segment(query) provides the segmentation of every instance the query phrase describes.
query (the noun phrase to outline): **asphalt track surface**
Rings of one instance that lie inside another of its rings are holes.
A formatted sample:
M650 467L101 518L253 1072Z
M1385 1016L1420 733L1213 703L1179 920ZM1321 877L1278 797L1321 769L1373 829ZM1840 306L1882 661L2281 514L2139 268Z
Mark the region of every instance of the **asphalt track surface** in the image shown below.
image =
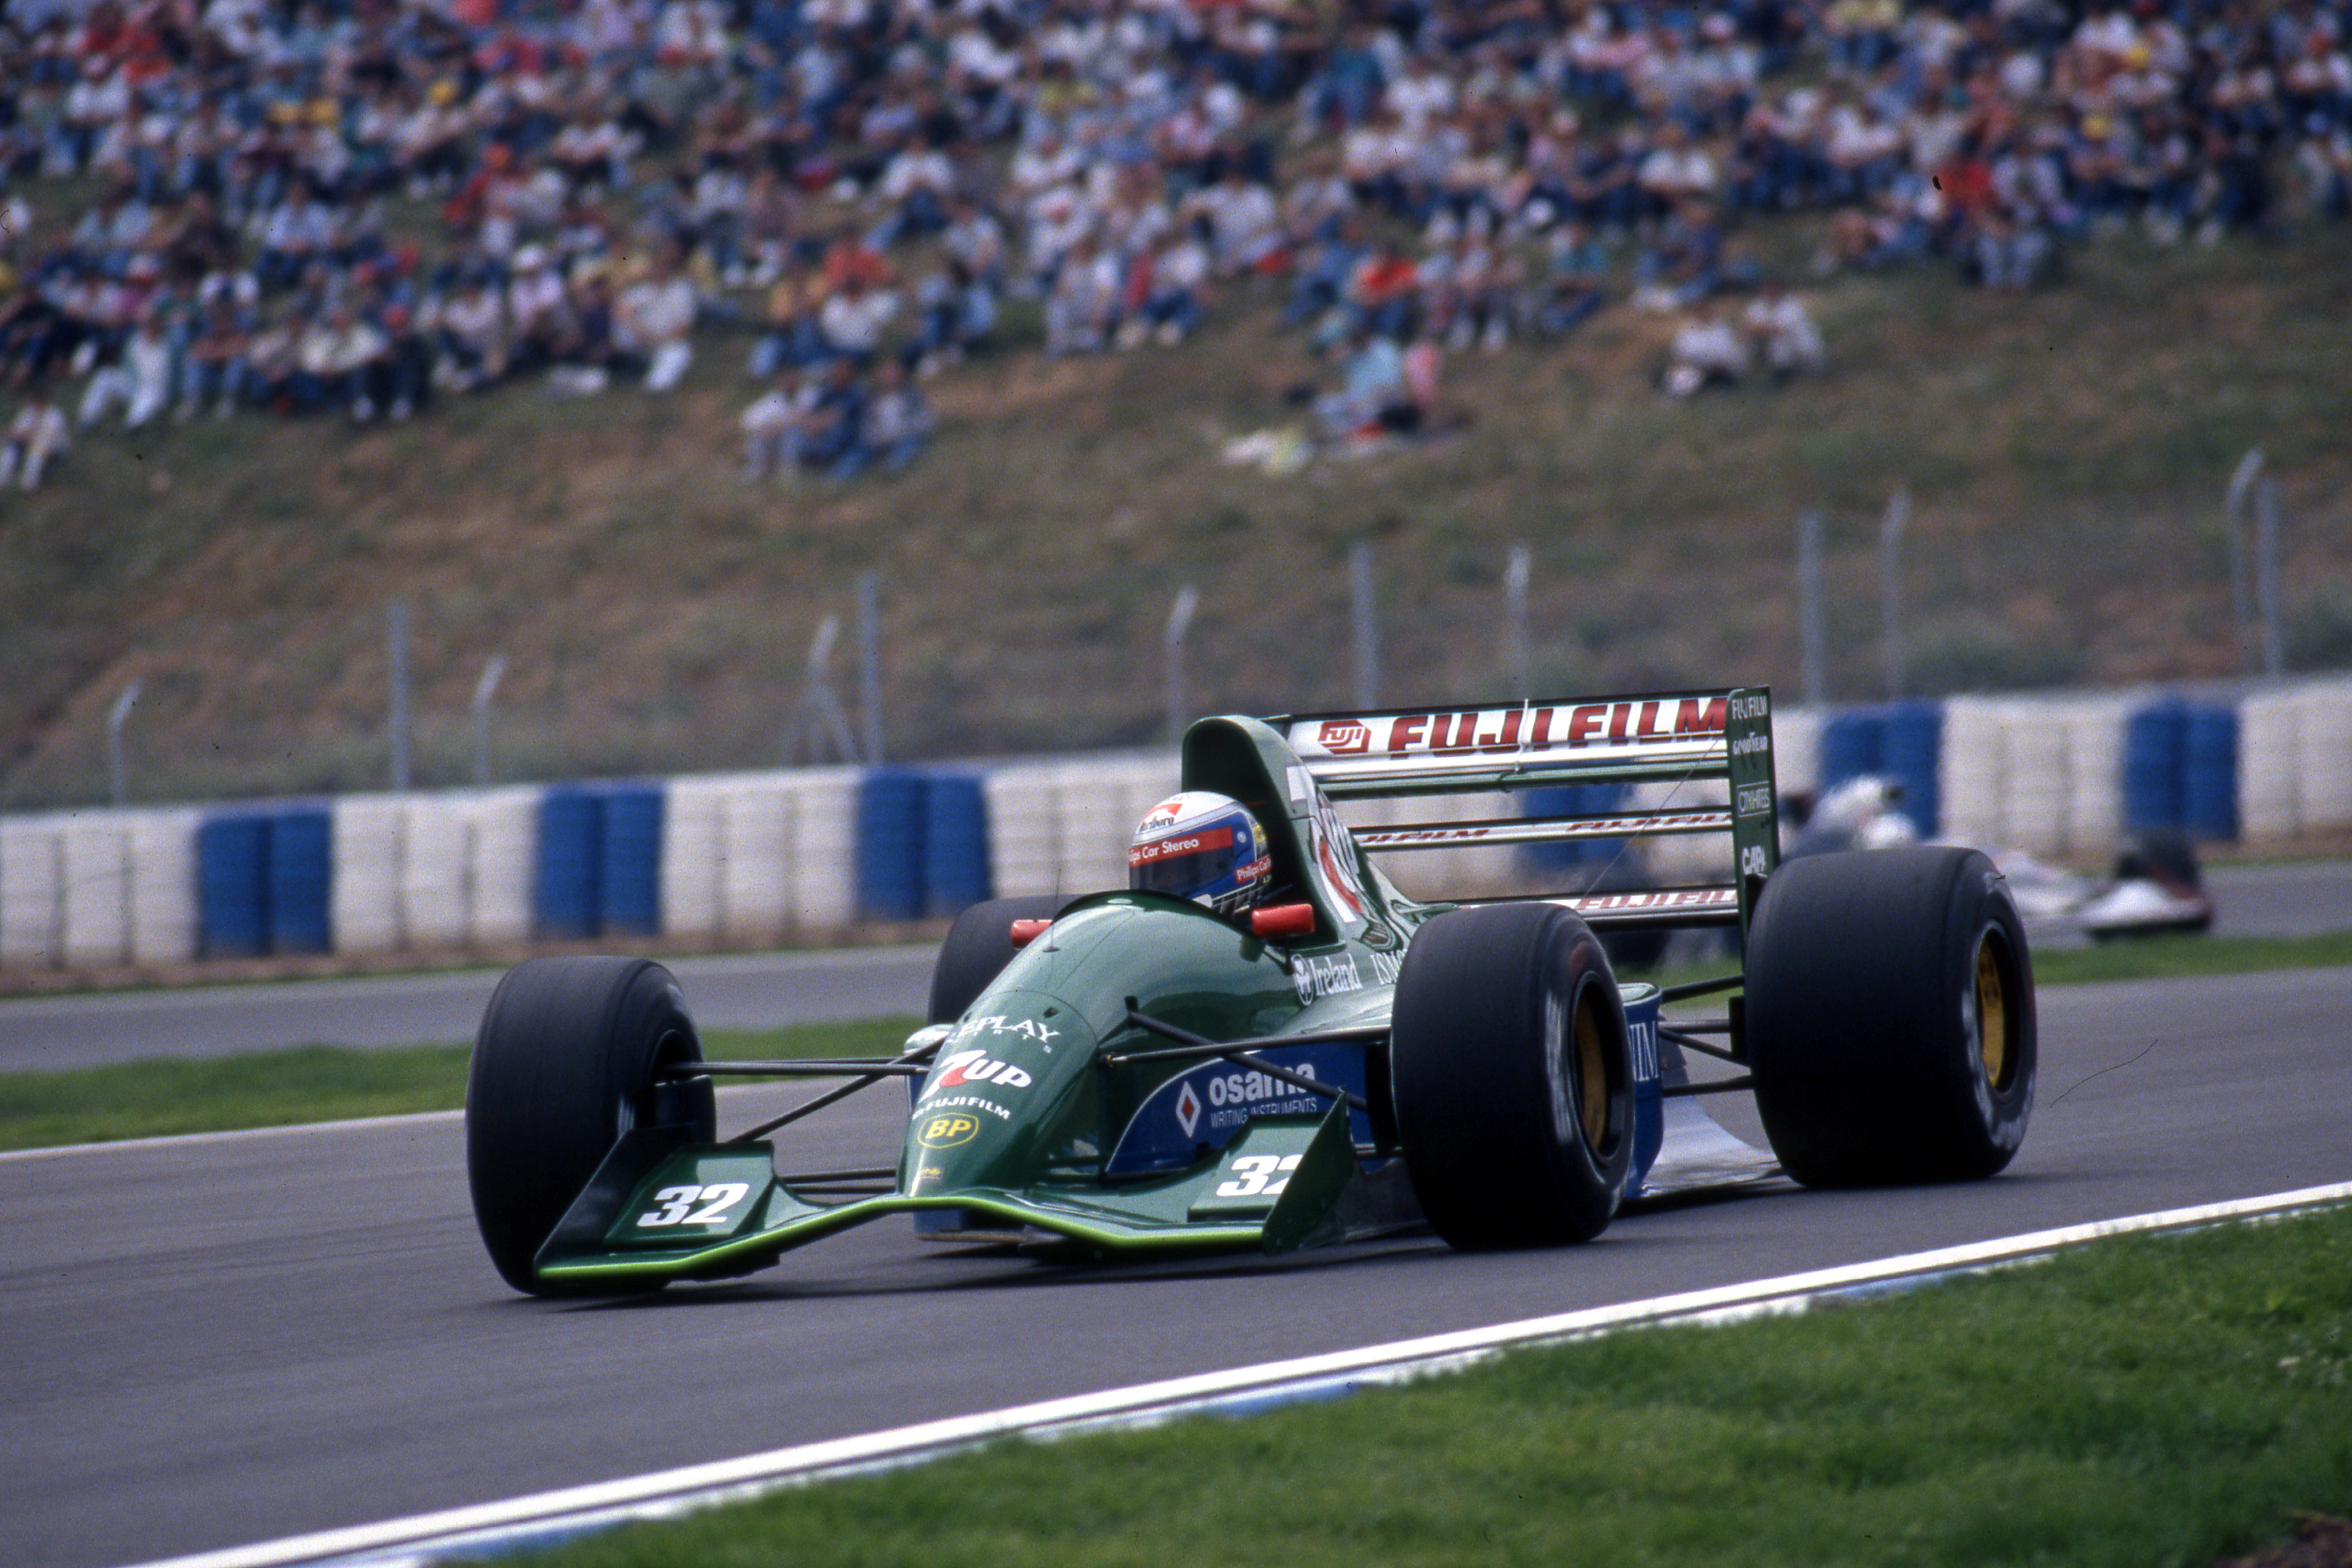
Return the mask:
M2246 1197L2352 1177L2352 1045L2343 1024L2352 969L2053 988L2041 997L2042 1063L2032 1129L2017 1163L1994 1182L1936 1189L1814 1194L1777 1183L1737 1196L1623 1216L1595 1244L1559 1251L1469 1257L1420 1237L1280 1260L1250 1258L1117 1268L1062 1266L1003 1253L929 1248L893 1219L812 1246L751 1279L617 1303L539 1302L509 1294L485 1261L469 1219L458 1120L444 1116L0 1158L0 1563L95 1568L511 1496L1154 1379L1618 1302L2179 1205ZM813 1121L782 1155L793 1163L888 1160L904 1103L887 1084ZM764 1114L784 1091L754 1088L728 1096L722 1128Z
M0 1072L72 1068L157 1057L204 1057L318 1043L365 1048L470 1040L499 975L486 971L421 976L219 986L184 991L0 999ZM845 951L671 960L701 1025L745 1029L922 1012L936 948L925 945ZM2352 862L2328 861L2213 868L2206 879L2217 903L2216 931L2222 934L2300 935L2352 929Z
M471 1041L500 972L486 971L357 980L324 980L0 1000L0 1072L76 1068L159 1057L202 1058L312 1044L367 1048ZM923 1012L937 944L667 960L689 995L698 1024L712 1028L758 1028Z

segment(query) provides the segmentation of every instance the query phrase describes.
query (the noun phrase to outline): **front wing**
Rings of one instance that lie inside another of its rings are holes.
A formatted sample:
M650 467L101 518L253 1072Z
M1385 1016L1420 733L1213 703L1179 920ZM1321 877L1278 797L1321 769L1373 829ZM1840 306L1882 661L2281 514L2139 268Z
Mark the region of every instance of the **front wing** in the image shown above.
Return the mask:
M785 1251L849 1227L895 1214L955 1210L992 1228L1038 1233L1115 1257L1257 1247L1272 1254L1371 1233L1412 1216L1396 1213L1377 1173L1367 1174L1357 1157L1346 1105L1339 1104L1324 1114L1257 1118L1222 1149L1190 1169L1153 1179L1115 1184L1037 1184L1020 1190L976 1187L911 1195L901 1190L839 1202L794 1189L775 1174L771 1143L693 1143L676 1129L633 1130L619 1142L536 1257L536 1273L548 1285L595 1289L734 1276L771 1264Z

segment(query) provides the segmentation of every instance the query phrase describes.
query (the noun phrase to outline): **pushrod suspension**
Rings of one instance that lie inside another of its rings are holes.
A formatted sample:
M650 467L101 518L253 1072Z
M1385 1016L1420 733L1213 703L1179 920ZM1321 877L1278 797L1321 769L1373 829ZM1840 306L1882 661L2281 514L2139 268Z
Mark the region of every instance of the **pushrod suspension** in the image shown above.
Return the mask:
M801 1119L893 1075L878 1069L929 1062L939 1048L936 1042L919 1047L887 1063L877 1063L852 1080L788 1110L785 1113L749 1129L731 1142L748 1142Z
M1216 1058L1228 1060L1321 1097L1343 1101L1354 1109L1370 1110L1368 1098L1276 1065L1252 1054L1249 1047L1296 1044L1340 1039L1372 1039L1387 1036L1386 1027L1329 1031L1318 1036L1268 1037L1225 1043L1214 1042L1144 1014L1130 1005L1127 1011L1128 1021L1148 1031L1179 1042L1188 1050L1102 1057L1098 1061L1105 1068L1130 1061Z

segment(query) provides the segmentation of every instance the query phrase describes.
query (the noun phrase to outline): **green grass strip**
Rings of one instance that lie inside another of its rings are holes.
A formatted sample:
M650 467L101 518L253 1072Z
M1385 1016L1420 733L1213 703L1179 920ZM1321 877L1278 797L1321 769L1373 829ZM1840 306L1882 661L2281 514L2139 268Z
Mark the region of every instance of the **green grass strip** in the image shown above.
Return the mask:
M2352 1486L2352 1210L2290 1221L2102 1243L2052 1260L1804 1315L1723 1327L1648 1330L1514 1355L1464 1373L1245 1418L1200 1417L1150 1430L1035 1444L1016 1440L912 1469L802 1488L669 1523L630 1526L529 1559L540 1568L820 1568L827 1564L1067 1568L1202 1560L1298 1568L1516 1563L1605 1568L2063 1563L2074 1568L2196 1568L2289 1534L2291 1510L2347 1510ZM1607 1242L1559 1256L1560 1268L1605 1268Z
M463 1105L469 1046L428 1045L368 1051L320 1046L205 1058L142 1060L88 1068L0 1074L0 1150L307 1123L453 1109ZM757 1031L706 1031L704 1047L711 1058L745 1059L896 1054L919 1020L901 1017Z
M2082 948L2037 950L2032 954L2037 985L2138 979L2203 976L2352 965L2352 931L2296 937L2214 936L2183 933L2120 940Z

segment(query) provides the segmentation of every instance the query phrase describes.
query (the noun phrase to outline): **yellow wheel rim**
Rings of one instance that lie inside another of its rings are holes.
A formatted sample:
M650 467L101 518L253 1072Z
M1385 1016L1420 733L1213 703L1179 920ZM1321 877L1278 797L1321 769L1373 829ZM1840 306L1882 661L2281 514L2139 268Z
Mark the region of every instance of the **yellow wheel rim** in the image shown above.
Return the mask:
M1588 1000L1579 1005L1576 1019L1576 1044L1580 1120L1588 1146L1600 1151L1608 1131L1608 1083L1601 1023L1593 1005Z
M1989 928L1979 939L1975 966L1976 1006L1979 1053L1987 1083L1996 1089L2005 1088L2011 1056L2005 980L1996 931Z

